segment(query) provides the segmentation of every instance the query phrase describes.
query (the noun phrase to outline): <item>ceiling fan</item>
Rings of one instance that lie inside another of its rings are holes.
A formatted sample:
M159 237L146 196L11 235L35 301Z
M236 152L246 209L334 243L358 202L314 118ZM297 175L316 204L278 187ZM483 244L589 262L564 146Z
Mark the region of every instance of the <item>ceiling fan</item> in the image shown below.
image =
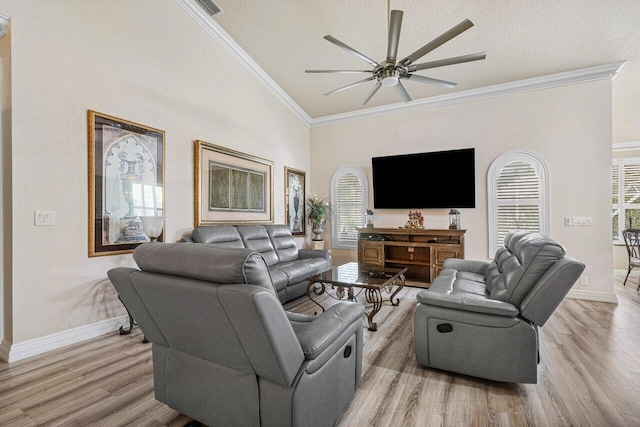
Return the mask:
M449 88L456 87L456 83L419 75L414 73L422 70L485 59L487 52L482 52L417 64L412 64L417 60L473 26L470 20L466 19L400 61L397 60L397 55L403 12L399 10L391 10L389 18L388 43L386 60L379 63L361 53L330 35L325 35L325 39L371 65L373 70L305 70L306 73L372 73L370 77L325 93L327 96L356 86L371 81L377 81L366 97L362 105L366 105L369 101L381 87L395 87L406 103L412 100L400 80L404 79Z

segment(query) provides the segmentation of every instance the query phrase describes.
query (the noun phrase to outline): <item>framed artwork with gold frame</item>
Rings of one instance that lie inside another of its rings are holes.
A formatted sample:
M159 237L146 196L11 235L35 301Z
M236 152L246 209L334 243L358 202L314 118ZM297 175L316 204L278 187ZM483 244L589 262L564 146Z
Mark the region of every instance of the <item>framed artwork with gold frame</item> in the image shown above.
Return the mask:
M287 167L284 168L285 182L285 216L286 222L293 236L306 236L305 205L306 197L305 188L306 172L295 169Z
M194 227L221 224L258 224L273 223L274 219L273 196L273 161L212 144L201 140L195 140L194 157L195 188Z
M165 132L161 130L93 111L88 110L88 184L89 188L88 225L89 244L88 253L89 257L130 253L140 244L149 241L143 230L139 216L164 216L164 148ZM164 241L165 229L157 241Z

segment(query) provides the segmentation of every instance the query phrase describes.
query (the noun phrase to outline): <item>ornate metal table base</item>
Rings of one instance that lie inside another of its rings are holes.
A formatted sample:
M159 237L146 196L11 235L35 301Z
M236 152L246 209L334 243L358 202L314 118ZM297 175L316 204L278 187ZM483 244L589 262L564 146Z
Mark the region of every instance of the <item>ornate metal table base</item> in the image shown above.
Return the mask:
M127 312L129 319L129 327L125 329L124 325L121 325L119 329L119 334L122 335L126 335L130 334L134 326L138 325L137 324L126 306L125 306L120 297L117 298L121 301L121 302L127 311ZM145 338L147 337L143 337L143 343L148 343L149 341Z
M368 321L368 329L371 331L377 331L377 323L373 321L374 316L380 311L383 301L388 301L394 306L399 305L399 300L396 296L405 284L405 276L401 274L382 286L362 284L347 284L327 283L320 277L312 278L309 282L307 288L307 295L309 299L321 308L323 313L326 309L311 295L318 296L325 294L337 300L342 300L357 301L357 296L364 291L366 301L372 309L366 314ZM387 300L383 299L382 290L390 294L394 287L397 287ZM354 287L358 288L361 290L354 295ZM329 293L329 288L333 293Z

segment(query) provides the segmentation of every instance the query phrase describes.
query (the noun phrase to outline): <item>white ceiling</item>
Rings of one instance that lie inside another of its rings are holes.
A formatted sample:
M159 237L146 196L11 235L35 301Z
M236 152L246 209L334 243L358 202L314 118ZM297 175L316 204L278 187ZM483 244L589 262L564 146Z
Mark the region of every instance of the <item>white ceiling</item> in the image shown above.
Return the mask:
M397 58L403 58L465 19L470 19L474 26L417 61L424 62L478 52L488 51L487 59L417 72L422 75L459 83L455 89L449 89L403 80L404 86L414 100L625 60L625 64L613 83L613 142L640 140L640 0L479 0L469 1L435 0L390 0L390 8L404 11ZM328 34L377 61L385 60L387 44L387 0L213 0L225 12L214 19L312 119L363 109L362 102L375 82L370 82L327 96L321 94L369 76L362 74L307 74L304 69L369 69L368 64L322 38ZM381 88L366 107L374 107L400 102L401 98L394 88Z

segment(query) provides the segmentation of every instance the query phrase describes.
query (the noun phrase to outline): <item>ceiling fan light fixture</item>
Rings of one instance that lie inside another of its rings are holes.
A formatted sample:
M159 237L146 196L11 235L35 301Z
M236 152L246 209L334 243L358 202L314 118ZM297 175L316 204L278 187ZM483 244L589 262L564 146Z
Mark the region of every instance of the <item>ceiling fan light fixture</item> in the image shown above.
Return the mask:
M391 87L396 85L399 81L399 76L400 74L397 68L389 68L383 70L378 77L380 82L383 87Z
M306 70L305 73L372 73L370 77L323 94L328 95L375 80L375 85L364 100L363 105L366 105L381 87L394 87L403 99L405 103L412 100L400 80L406 80L448 88L456 87L456 83L423 76L414 73L418 71L485 59L487 52L482 52L437 60L418 64L413 63L419 59L472 27L473 23L467 19L445 32L405 58L398 61L397 56L403 13L399 10L390 10L390 1L388 1L388 39L386 60L379 63L331 36L327 35L325 39L356 57L366 62L374 68L370 71L364 70Z

